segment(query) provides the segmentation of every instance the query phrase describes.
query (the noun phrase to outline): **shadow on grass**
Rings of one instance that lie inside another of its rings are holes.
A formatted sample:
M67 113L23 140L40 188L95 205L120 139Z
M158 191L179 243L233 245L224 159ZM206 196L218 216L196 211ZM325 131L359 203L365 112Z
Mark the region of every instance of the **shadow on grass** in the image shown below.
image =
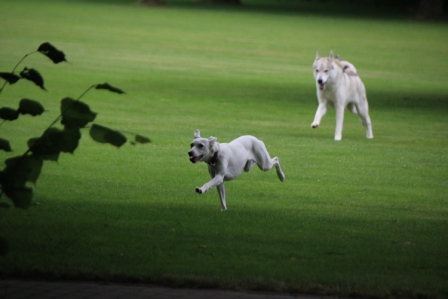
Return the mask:
M448 110L448 94L430 93L416 93L396 91L391 92L370 90L367 95L370 107L374 109L381 109L402 108L432 110L437 113L441 113L446 114Z
M169 203L127 204L56 204L40 205L30 213L19 211L14 224L9 222L5 224L7 230L14 226L16 230L7 237L11 239L11 256L0 260L0 278L21 278L64 279L161 284L178 287L239 289L352 296L384 295L389 291L398 290L400 294L410 295L409 283L398 278L404 276L412 282L421 280L420 273L427 273L426 279L434 279L439 288L432 290L435 299L439 291L444 270L436 267L439 256L421 259L420 253L415 250L416 244L421 244L429 236L428 242L443 234L443 221L438 219L413 228L417 230L411 235L413 243L408 245L401 235L406 230L396 226L394 221L378 222L378 218L360 219L356 213L335 215L333 209L323 202L318 213L312 213L304 207L293 211L286 209L271 210L268 206L254 210L240 206L226 213L219 212L217 205L187 204L173 201ZM416 260L418 265L433 265L428 273L415 270L408 262ZM375 289L375 277L383 283L383 275L395 283L384 285L382 290ZM413 225L413 217L404 217L400 219L401 225ZM444 245L433 241L432 252L438 252ZM367 271L373 276L365 278L353 276ZM348 282L347 287L339 284L338 275ZM381 259L387 267L377 264ZM377 232L372 226L377 226L382 233Z

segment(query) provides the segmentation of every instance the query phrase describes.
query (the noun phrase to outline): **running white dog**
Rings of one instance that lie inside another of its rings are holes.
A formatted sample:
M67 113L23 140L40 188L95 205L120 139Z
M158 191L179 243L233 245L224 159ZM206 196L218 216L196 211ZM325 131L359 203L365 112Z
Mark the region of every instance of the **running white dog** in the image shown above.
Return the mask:
M350 63L334 57L333 51L330 51L329 57L320 57L317 52L313 66L314 72L314 77L316 81L317 96L319 105L317 109L313 123L311 125L312 128L316 128L319 126L321 119L325 114L327 110L327 105L334 107L336 111L336 126L334 140L341 140L342 136L343 121L344 115L344 110L346 106L353 113L358 113L366 130L366 138L373 138L371 121L368 112L368 104L364 85L358 76L355 67Z
M251 169L254 164L257 164L260 169L264 171L270 170L274 166L276 167L277 175L282 182L285 177L280 167L279 160L277 157L271 158L263 142L253 136L248 135L242 136L228 143L218 143L216 137L200 138L200 130L194 131L194 138L191 144L191 148L188 152L191 163L203 162L207 163L209 173L212 179L201 187L196 187L195 191L200 194L204 193L209 189L216 186L217 188L221 203L221 210L225 212L226 208L224 181L230 181L237 177L243 170L247 172Z

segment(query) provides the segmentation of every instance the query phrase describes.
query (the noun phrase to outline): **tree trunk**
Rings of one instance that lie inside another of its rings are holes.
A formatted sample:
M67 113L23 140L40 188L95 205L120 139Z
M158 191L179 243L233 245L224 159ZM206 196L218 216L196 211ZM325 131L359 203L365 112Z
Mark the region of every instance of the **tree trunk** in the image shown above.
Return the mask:
M418 10L418 17L424 19L438 19L442 17L443 13L444 0L420 0Z

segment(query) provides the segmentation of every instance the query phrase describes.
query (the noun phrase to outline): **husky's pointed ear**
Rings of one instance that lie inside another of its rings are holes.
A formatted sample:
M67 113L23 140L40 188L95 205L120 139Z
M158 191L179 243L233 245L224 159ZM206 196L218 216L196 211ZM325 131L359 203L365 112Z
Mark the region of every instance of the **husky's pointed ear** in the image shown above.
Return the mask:
M318 50L316 53L316 57L315 60L318 60L320 57L319 52L318 54Z
M199 138L200 138L200 131L199 130L195 130L194 135L194 139Z
M331 50L329 54L329 58L331 62L332 61L334 60L334 54L332 50Z

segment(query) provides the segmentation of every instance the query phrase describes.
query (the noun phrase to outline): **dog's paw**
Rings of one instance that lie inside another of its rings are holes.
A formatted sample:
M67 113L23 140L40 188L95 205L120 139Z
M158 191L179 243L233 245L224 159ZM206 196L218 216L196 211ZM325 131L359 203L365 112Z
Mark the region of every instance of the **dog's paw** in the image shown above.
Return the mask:
M285 174L284 176L283 172L282 172L278 174L278 176L281 182L284 182L285 178Z
M311 123L311 128L316 128L320 125L319 124L313 123L312 125Z
M195 190L197 193L202 194L203 193L201 189L202 188L196 187Z

